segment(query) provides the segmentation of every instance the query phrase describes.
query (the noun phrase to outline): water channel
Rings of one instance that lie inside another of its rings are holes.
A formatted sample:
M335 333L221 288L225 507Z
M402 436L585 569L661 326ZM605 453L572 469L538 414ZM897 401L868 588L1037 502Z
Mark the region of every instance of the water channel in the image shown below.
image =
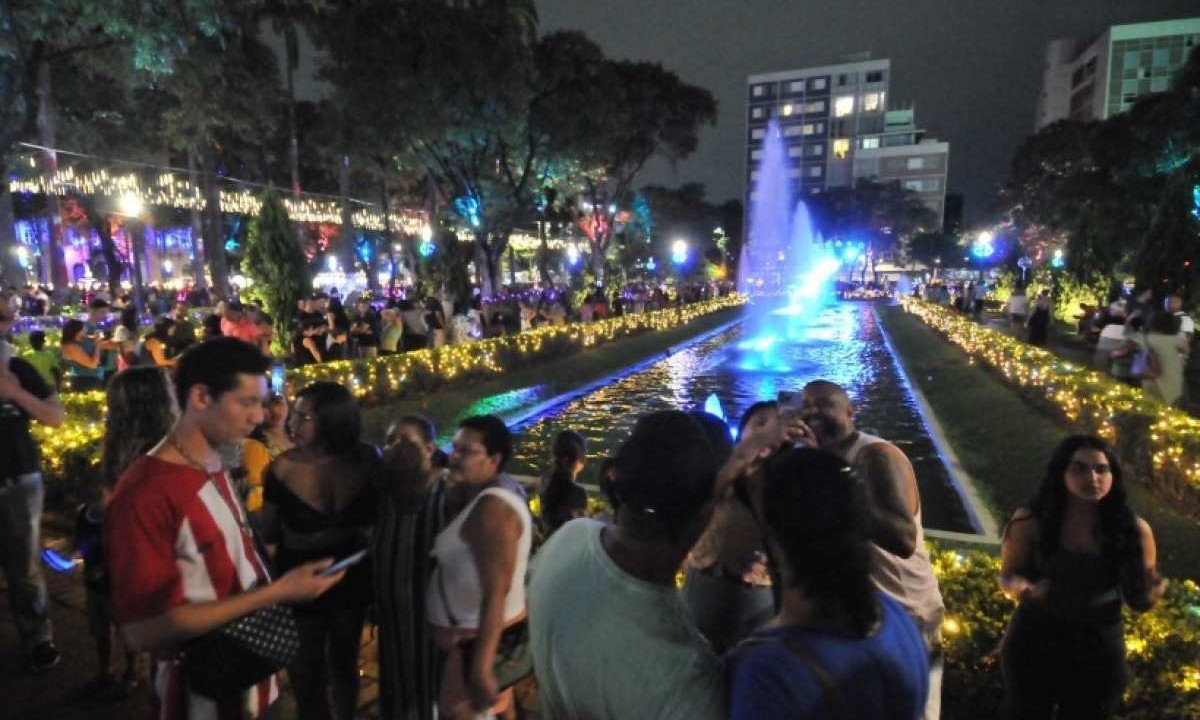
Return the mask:
M745 333L741 325L735 326L514 427L517 453L510 469L515 473L537 475L547 466L550 443L556 433L567 428L582 433L588 441L589 463L581 480L591 483L600 460L613 452L628 435L638 415L661 409L702 409L708 396L715 393L732 423L756 400L775 398L779 391L800 389L806 382L821 378L836 382L847 388L856 404L858 428L890 439L904 451L914 465L923 503L923 522L927 528L972 533L968 516L928 433L916 405L886 345L870 304L843 303L827 307L806 324L802 339L788 341L777 350L790 368L788 373L757 373L740 370L736 345Z

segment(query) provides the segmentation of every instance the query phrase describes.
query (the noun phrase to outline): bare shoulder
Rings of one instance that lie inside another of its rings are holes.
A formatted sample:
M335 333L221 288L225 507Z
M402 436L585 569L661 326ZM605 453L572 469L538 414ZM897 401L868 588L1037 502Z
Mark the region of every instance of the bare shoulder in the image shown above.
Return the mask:
M1146 520L1139 516L1140 517L1136 517L1136 525L1140 539L1144 543L1148 542L1153 542L1154 538L1152 528Z
M1008 541L1024 542L1036 540L1038 527L1036 518L1032 509L1022 505L1016 509L1010 518L1003 531L1003 540Z

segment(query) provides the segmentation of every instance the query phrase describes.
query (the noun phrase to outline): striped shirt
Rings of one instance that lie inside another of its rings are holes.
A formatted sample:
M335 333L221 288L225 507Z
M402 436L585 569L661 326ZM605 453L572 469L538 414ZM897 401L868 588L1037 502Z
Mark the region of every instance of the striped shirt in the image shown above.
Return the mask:
M271 580L246 528L247 519L226 472L211 477L193 468L146 456L135 461L121 477L105 517L104 541L110 573L114 611L119 626L155 618L184 603L199 603L228 598ZM224 720L228 718L257 717L278 698L278 679L275 675L248 689L239 699L219 702L189 691L184 682L181 647L156 651L154 679L158 720Z

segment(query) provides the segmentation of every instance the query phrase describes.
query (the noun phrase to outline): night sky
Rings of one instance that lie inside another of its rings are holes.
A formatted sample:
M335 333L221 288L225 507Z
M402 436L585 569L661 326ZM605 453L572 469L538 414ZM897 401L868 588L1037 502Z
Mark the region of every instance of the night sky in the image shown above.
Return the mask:
M674 169L662 161L648 167L636 184L658 183L672 186L691 181L705 183L713 201L742 196L746 78L750 74L837 63L848 54L869 50L874 58L892 59L889 107L915 105L918 124L933 137L951 142L949 190L965 194L967 222L985 219L1015 148L1033 129L1045 44L1058 36L1092 39L1110 25L1200 15L1200 1L1190 0L538 0L542 33L560 29L581 29L614 58L660 61L688 82L708 88L719 101L718 124L704 132L698 152Z

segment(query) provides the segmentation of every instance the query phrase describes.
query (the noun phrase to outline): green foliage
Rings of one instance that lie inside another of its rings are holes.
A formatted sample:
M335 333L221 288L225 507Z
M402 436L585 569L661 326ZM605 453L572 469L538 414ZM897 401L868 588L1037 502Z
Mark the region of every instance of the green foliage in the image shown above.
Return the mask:
M1165 291L1185 290L1200 298L1195 249L1200 225L1189 211L1190 189L1200 178L1200 57L1199 47L1175 78L1171 90L1144 98L1131 109L1101 122L1059 121L1027 139L1016 152L1010 174L1001 194L1001 204L1012 219L1027 256L1045 256L1050 248L1066 246L1068 270L1078 278L1111 277L1131 271L1142 285Z
M1042 266L1032 271L1027 287L1027 295L1031 298L1038 296L1044 290L1049 290L1053 299L1052 312L1056 319L1070 323L1075 323L1085 306L1106 306L1112 283L1107 277L1095 277L1081 279L1073 275Z
M999 645L1015 606L1000 590L997 582L1000 566L998 557L981 552L963 552L940 549L931 543L931 557L948 613L943 627L946 663L943 684L942 716L949 719L989 717L986 708L998 708L1002 694L1002 680L999 664ZM1162 602L1153 610L1141 615L1125 611L1125 639L1131 676L1119 717L1128 720L1200 717L1200 590L1192 580L1172 581Z
M276 338L286 337L293 325L298 309L298 302L312 288L312 281L305 258L297 245L295 234L277 191L271 186L264 195L260 214L251 222L246 243L243 265L246 275L254 282L246 288L246 294L258 301L273 318Z

